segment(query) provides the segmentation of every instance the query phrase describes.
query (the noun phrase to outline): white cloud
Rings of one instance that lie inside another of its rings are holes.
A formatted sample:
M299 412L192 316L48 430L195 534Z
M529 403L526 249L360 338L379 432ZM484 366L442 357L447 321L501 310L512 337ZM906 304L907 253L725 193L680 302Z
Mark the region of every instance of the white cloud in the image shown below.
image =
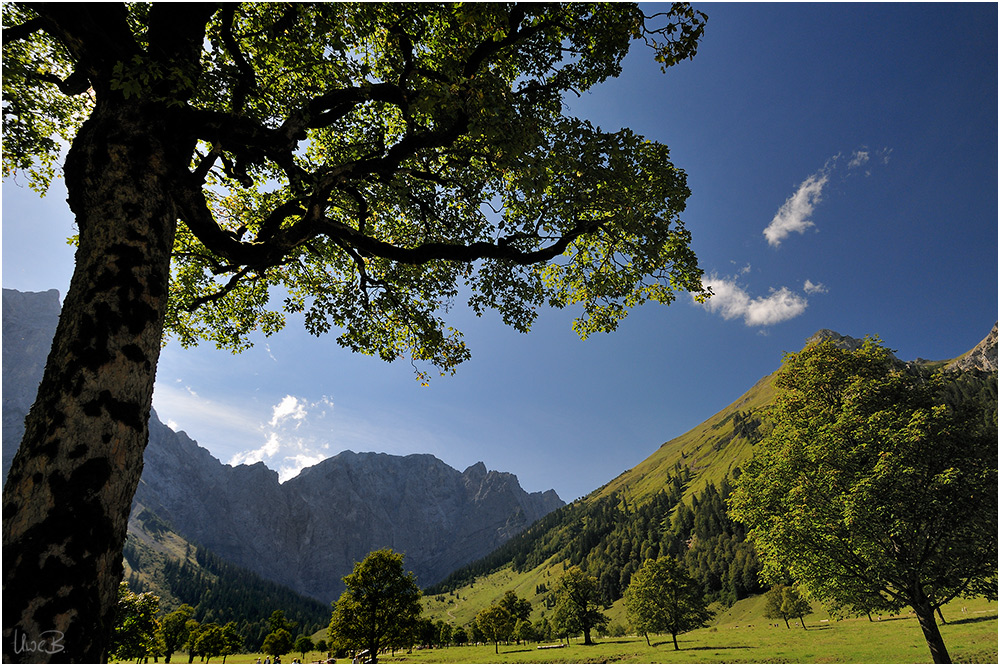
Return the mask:
M822 200L822 191L829 179L829 172L825 169L810 176L802 183L794 194L788 198L778 211L763 232L769 244L776 247L792 232L803 233L815 224L808 218L812 215L815 205Z
M725 319L743 318L745 324L750 327L766 327L789 320L802 314L808 305L807 299L785 287L776 290L772 289L768 296L754 298L742 287L731 280L713 276L703 280L703 284L712 289L713 295L703 306L710 311L718 313Z
M277 433L270 433L266 442L260 448L253 450L240 452L232 456L227 464L235 466L242 464L250 465L259 462L268 462L269 459L273 458L281 451L282 445Z
M292 456L288 456L284 458L285 462L278 470L279 478L280 483L297 476L302 469L313 466L326 459L328 456L321 453L302 453Z
M269 423L273 428L286 419L290 418L301 422L307 415L304 405L298 398L290 395L286 395L279 404L274 406L272 418Z
M258 448L240 451L230 457L228 464L233 465L263 463L269 468L278 472L280 483L297 475L302 469L316 464L330 456L330 438L339 439L331 428L327 418L332 415L334 403L327 395L314 402L287 394L280 402L272 407L272 419L259 427L258 433L265 436L265 442Z
M807 279L804 284L803 290L807 294L819 294L828 292L828 288L822 283L813 283Z
M744 319L747 325L759 327L773 325L797 317L804 312L808 304L808 300L798 294L794 293L785 286L776 291L772 289L769 295L765 298L756 298L751 300Z

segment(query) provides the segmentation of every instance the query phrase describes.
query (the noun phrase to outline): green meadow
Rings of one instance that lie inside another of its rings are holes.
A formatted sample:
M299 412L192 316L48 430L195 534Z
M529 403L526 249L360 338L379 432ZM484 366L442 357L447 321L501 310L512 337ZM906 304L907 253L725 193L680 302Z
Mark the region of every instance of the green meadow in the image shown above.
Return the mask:
M564 648L539 650L536 645L500 645L496 655L493 645L420 650L382 659L383 663L927 663L932 660L916 620L911 615L889 616L871 623L866 617L837 621L820 612L805 617L806 630L796 621L789 627L763 617L761 597L740 602L718 617L712 626L679 636L680 651L675 651L670 636L650 636L651 647L642 637L598 638L594 646L584 646L576 640ZM942 610L948 622L940 627L953 661L967 663L997 663L997 604L982 600L959 600Z
M498 655L493 644L412 650L383 655L379 663L396 664L454 663L459 664L499 663L851 663L931 663L930 655L915 618L906 613L870 622L866 617L837 621L820 612L805 617L806 630L795 620L788 629L783 622L763 618L761 597L741 601L716 617L714 625L678 636L681 650L675 651L669 635L650 636L650 646L643 637L597 638L595 645L584 646L580 637L561 648L539 649L537 644L500 644ZM941 624L941 631L953 660L957 663L996 664L998 659L998 608L997 603L981 600L957 600L942 609L947 623ZM227 664L254 663L258 657L263 661L264 654L229 655ZM326 656L314 651L306 654L303 663L315 662ZM171 663L187 664L187 655L176 652ZM281 661L287 664L302 655L286 654ZM223 663L218 657L209 663ZM351 663L341 658L338 663Z

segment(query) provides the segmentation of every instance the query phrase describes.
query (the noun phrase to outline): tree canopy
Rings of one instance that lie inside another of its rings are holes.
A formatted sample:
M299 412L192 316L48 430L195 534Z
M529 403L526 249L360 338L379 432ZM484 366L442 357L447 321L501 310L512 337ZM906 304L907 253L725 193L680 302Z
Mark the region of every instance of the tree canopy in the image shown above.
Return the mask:
M554 621L560 629L568 634L583 633L585 646L592 644L591 630L606 627L610 619L601 610L601 601L600 590L597 578L586 573L579 566L571 566L558 581L556 588L556 604L554 612Z
M45 184L38 166L53 164L57 131L68 140L104 94L126 104L163 109L179 134L194 138L188 172L174 194L181 222L174 244L168 327L184 345L207 339L234 351L249 345L252 331L274 332L284 325L286 313L304 312L307 329L318 334L336 327L343 346L390 360L404 356L448 370L469 356L458 332L447 328L441 313L461 292L477 312L495 307L507 324L527 331L540 305L583 304L576 328L582 335L613 329L630 307L647 300L669 303L678 289L703 294L700 271L679 215L689 194L684 173L671 164L667 148L624 129L612 133L564 114L563 100L619 73L631 41L644 40L664 67L694 56L706 17L683 4L648 19L636 5L534 4L250 3L197 12L136 5L88 10L89 22L116 29L117 44L68 45L72 12L5 6L5 25L18 27L5 42L5 100L5 173L28 170L36 183ZM201 59L181 61L175 40L161 33L174 23L205 33ZM279 308L267 305L273 293L285 294Z
M343 578L347 588L335 604L329 631L331 642L345 648L369 651L369 658L376 662L379 650L385 647L395 647L401 638L410 635L421 613L421 593L412 574L404 571L402 554L386 549L371 552L363 561L355 564L353 572Z
M703 592L678 561L670 556L662 556L656 559L647 560L633 576L625 594L625 607L629 619L636 631L645 635L648 644L648 633L666 632L671 634L675 650L679 649L676 635L704 626L713 616L706 603Z
M160 610L160 598L149 592L136 594L128 589L127 583L122 582L119 587L119 600L115 624L112 636L111 653L119 660L138 660L150 656L155 650L155 644L160 623L157 617Z
M812 611L811 605L808 600L801 595L796 587L783 584L779 584L771 587L766 594L764 616L773 619L780 619L785 622L786 628L790 628L788 620L795 617L799 618L804 629L804 616Z
M733 517L745 524L764 566L763 575L771 581L798 580L810 595L838 607L864 611L913 607L935 662L949 660L934 619L934 610L959 595L985 594L995 598L997 574L997 423L983 420L981 410L943 404L943 376L926 377L907 368L875 339L867 339L858 350L843 349L831 341L819 341L788 357L775 382L779 394L766 419L770 428L757 445L729 500Z
M471 355L460 334L444 321L450 307L461 297L478 314L494 308L505 323L526 332L542 306L579 308L575 327L582 336L613 329L632 307L648 301L671 303L681 291L707 297L681 214L690 193L683 170L671 164L668 148L625 129L609 131L567 114L563 101L617 75L632 42L645 43L664 68L695 55L707 18L683 2L651 17L634 4L188 3L7 3L3 5L4 177L21 174L42 191L61 166L78 233L75 269L43 379L4 489L4 557L5 646L15 630L34 637L51 628L66 633L67 659L105 660L130 506L140 476L154 379L165 330L186 346L205 340L238 352L299 314L313 334L335 330L341 346L390 361L407 357L424 379L432 367L446 374ZM45 552L73 552L57 569Z

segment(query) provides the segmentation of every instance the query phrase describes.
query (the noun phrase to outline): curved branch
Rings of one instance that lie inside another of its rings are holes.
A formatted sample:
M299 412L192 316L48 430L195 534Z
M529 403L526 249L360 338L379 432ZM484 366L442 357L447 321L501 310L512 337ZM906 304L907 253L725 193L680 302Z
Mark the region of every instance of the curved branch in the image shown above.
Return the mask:
M16 26L4 27L2 31L2 45L7 46L8 44L28 38L35 33L44 29L44 20L40 18L36 17Z

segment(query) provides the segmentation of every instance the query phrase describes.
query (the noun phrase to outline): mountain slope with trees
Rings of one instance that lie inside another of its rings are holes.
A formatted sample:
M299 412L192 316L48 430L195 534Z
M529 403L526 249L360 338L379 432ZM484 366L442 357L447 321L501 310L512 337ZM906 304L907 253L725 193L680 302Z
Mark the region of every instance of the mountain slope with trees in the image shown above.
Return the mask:
M589 495L546 516L489 556L457 571L427 592L438 603L450 604L470 596L478 580L504 570L508 586L523 593L533 580L536 593L528 599L544 612L551 608L551 588L546 582L564 568L577 565L598 579L603 601L607 606L621 599L633 575L645 561L668 555L680 560L707 598L728 605L767 589L760 581L761 564L742 524L730 518L727 505L733 486L761 436L767 431L763 410L774 400L777 371L759 381L740 398L692 430L664 444L647 459ZM980 366L945 370L939 399L950 404L969 404L988 422L997 423L996 333L961 358L984 358ZM917 361L906 364L907 372L926 377L951 365L950 361ZM858 348L864 341L823 330L807 341L828 340L845 348Z

